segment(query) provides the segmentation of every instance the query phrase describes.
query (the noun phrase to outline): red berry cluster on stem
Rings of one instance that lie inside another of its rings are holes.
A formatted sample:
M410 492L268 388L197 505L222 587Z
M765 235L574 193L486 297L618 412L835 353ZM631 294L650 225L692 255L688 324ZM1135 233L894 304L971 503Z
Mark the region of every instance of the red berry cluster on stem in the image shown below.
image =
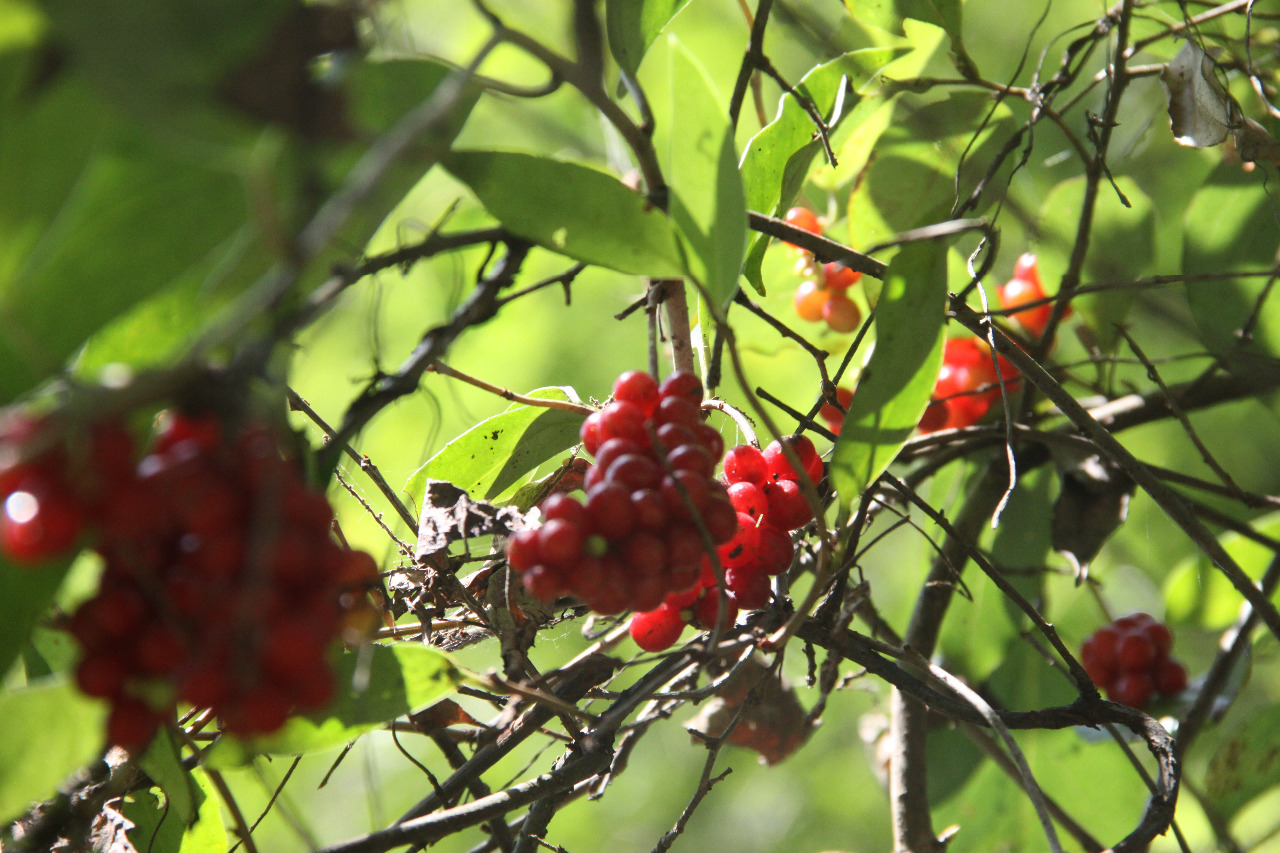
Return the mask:
M977 338L970 337L946 340L942 367L929 404L919 424L919 429L926 433L944 429L963 428L977 423L994 407L998 407L1002 400L1001 381L1010 392L1017 388L1018 371L1002 356L998 355L999 374L989 344Z
M848 333L856 331L861 322L861 313L856 303L848 297L847 291L861 279L861 273L835 262L818 265L813 255L802 250L803 254L797 266L797 272L806 277L795 291L794 304L798 316L809 322L824 321L833 332ZM785 221L796 227L816 234L821 233L821 226L816 216L808 209L796 207L787 212Z
M1146 613L1137 613L1116 620L1111 624L1097 630L1082 646L1081 661L1086 671L1097 686L1105 691L1111 700L1143 710L1154 696L1171 697L1183 691L1187 685L1187 674L1184 666L1170 656L1174 638L1169 628Z
M810 522L814 516L799 484L800 476L789 460L781 442L775 440L762 451L750 445L735 446L724 457L724 476L738 525L734 536L716 550L723 573L727 601L732 608L724 624L732 623L738 609L757 609L767 605L771 592L770 577L788 570L794 555L794 545L789 532ZM721 599L713 568L706 561L698 588L669 596L657 610L635 614L630 625L631 636L643 650L660 651L675 643L686 623L709 630L716 624ZM823 463L813 444L806 436L794 435L782 438L792 450L811 483L822 479Z
M341 547L329 535L333 514L325 496L306 484L295 461L284 458L269 430L259 426L225 438L217 420L174 415L136 466L131 435L117 424L95 425L89 457L81 466L69 466L70 450L57 446L6 470L0 480L17 484L6 500L6 531L21 522L40 523L59 504L42 499L47 494L61 495L62 512L75 515L105 564L98 593L75 612L69 626L83 653L75 677L82 692L112 703L107 725L108 741L134 751L142 750L178 702L213 710L228 731L244 736L277 730L292 713L316 710L330 700L335 684L326 653L347 622L369 607L364 591L378 581L377 565L370 555ZM10 556L51 556L72 547L76 536L17 538L6 532L3 545ZM32 521L8 508L25 489L39 499ZM9 433L2 448L19 458L24 454Z
M615 614L627 609L650 610L660 605L669 593L692 590L699 583L707 536L717 546L732 540L739 521L723 485L712 476L725 447L719 433L702 421L702 384L695 375L676 371L660 384L644 371L622 373L613 386L613 402L587 418L580 433L586 449L596 460L584 479L585 503L561 493L542 502L542 524L515 533L507 542L507 560L533 596L546 600L572 594L601 614Z
M833 434L839 436L841 432L844 419L853 398L853 391L847 388L839 387L835 391L836 404L829 402L823 404L819 411L819 415Z

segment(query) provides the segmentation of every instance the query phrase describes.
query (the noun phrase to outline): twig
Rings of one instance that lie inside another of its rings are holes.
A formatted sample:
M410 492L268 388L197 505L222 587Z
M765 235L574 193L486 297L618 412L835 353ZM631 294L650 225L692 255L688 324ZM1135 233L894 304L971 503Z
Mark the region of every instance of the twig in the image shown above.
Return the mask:
M595 413L596 409L588 405L565 400L536 398L516 393L510 390L470 375L449 366L440 360L436 361L427 367L427 372L432 372L467 383L507 400L525 405L543 408L556 409L586 416Z

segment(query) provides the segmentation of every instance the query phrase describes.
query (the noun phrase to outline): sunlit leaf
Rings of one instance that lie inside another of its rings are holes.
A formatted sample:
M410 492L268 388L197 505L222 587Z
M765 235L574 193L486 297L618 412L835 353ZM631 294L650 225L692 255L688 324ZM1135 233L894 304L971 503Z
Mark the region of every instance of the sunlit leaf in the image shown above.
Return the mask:
M927 405L941 366L947 291L945 244L919 244L905 246L890 264L876 309L876 345L856 389L837 441L831 473L842 504L848 506L857 500L865 488L879 477L913 431Z
M1095 204L1090 242L1083 273L1092 281L1121 281L1147 274L1155 257L1156 245L1156 211L1152 200L1131 178L1117 177L1114 183L1128 203L1127 208L1113 187L1103 182ZM1041 208L1041 232L1046 236L1037 248L1042 279L1050 296L1054 294L1069 259L1084 196L1085 180L1081 177L1062 182L1047 195ZM1073 300L1072 304L1089 324L1100 346L1108 352L1119 343L1117 325L1124 322L1135 299L1133 289L1119 288L1086 294Z
M8 820L19 814L33 802L49 798L70 774L93 759L103 748L103 725L107 708L102 702L86 698L61 678L55 677L12 692L0 693L0 730L5 734L0 740L0 819Z
M1210 803L1224 820L1229 820L1242 808L1258 795L1280 783L1280 707L1263 707L1254 711L1219 746L1210 761L1205 782L1205 792Z
M972 68L972 61L968 58L963 39L962 14L963 0L858 0L848 5L854 17L864 24L892 32L910 35L909 28L912 20L925 22L939 27L949 36L953 56L958 68Z
M552 456L578 443L583 416L572 412L517 403L500 413L484 420L449 443L411 475L404 489L419 506L427 479L447 480L477 499L491 500L503 492L521 477ZM528 396L543 399L578 401L572 389L552 387L534 390Z
M139 761L139 766L165 793L169 807L177 821L184 826L190 824L195 818L203 802L203 795L190 772L182 766L178 746L172 733L165 728L157 736Z
M811 117L795 96L785 93L776 118L762 129L748 142L740 163L747 208L781 217L791 205L814 159L823 150L821 141L815 138L815 127ZM826 121L831 122L838 93L846 87L842 110L862 118L874 111L855 111L861 100L856 90L874 73L897 54L897 49L871 48L846 54L811 70L794 88L809 99ZM761 294L766 289L760 274L761 259L770 239L761 234L753 234L743 273ZM846 129L856 130L858 122L845 119Z
M704 285L717 307L723 309L735 293L746 243L747 221L742 182L738 169L732 131L719 96L714 91L704 69L675 36L669 35L654 50L654 57L641 80L652 90L659 81L666 91L664 120L658 122L655 144L669 190L669 210L684 245L690 273Z
M137 850L149 853L226 853L228 846L226 831L222 818L219 800L204 770L198 767L191 771L191 782L200 804L195 822L190 824L177 818L172 809L172 802L157 794L155 788L136 790L126 798L120 813L135 825L128 833L129 840Z
M606 0L606 20L609 44L614 58L622 69L633 75L639 67L646 51L669 20L687 4L688 0Z
M1238 166L1223 165L1191 200L1184 217L1183 272L1188 275L1269 269L1275 264L1276 247L1280 240L1280 227L1273 214L1259 174L1244 173ZM1275 359L1280 355L1280 302L1273 298L1262 300L1270 290L1267 277L1187 282L1187 297L1202 343L1235 373L1260 376L1276 371ZM1240 334L1248 324L1248 336Z
M397 717L421 709L460 682L462 676L445 653L409 642L389 646L375 644L342 653L335 667L338 695L334 702L323 711L311 716L293 718L277 733L244 741L228 740L214 749L211 759L212 766L237 765L253 754L297 754L321 750L345 743Z
M587 166L523 153L488 151L459 151L450 155L443 165L471 189L494 217L515 234L572 258L627 273L670 277L684 274L669 218L611 175Z
M1208 630L1221 630L1234 623L1238 616L1241 602L1240 594L1206 555L1196 554L1171 569L1164 580L1164 594L1170 623L1195 623ZM1221 545L1246 574L1255 581L1261 578L1274 558L1274 552L1266 545L1227 531L1220 538ZM1280 514L1273 514L1254 522L1253 527L1260 534L1273 537L1280 536Z

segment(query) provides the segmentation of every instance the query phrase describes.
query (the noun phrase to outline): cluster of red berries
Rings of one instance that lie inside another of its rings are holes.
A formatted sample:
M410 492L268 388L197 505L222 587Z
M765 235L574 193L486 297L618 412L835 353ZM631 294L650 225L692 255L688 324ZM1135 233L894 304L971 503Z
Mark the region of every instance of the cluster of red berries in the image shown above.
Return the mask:
M1086 671L1097 686L1106 691L1109 699L1141 710L1145 708L1154 695L1172 698L1187 687L1187 673L1185 667L1170 656L1174 638L1169 628L1146 613L1137 613L1115 620L1112 624L1099 629L1082 645L1081 660Z
M2 541L7 556L33 562L69 551L86 531L105 564L98 593L73 613L69 628L83 650L75 679L83 693L110 701L107 740L135 752L145 746L178 702L212 710L230 733L250 735L277 730L292 713L316 710L331 699L335 682L325 654L344 627L368 617L366 590L379 581L376 563L370 555L341 547L329 536L333 513L324 495L305 484L296 461L285 459L269 430L257 427L226 437L217 420L173 415L157 436L147 455L137 462L133 438L122 425L106 423L94 426L88 452L78 460L67 443L34 450L44 438L40 420L6 432L0 444L0 457L13 460L0 474L6 491Z
M542 502L542 524L512 534L507 543L507 560L531 594L546 601L570 593L599 613L608 614L656 608L670 592L687 590L698 584L705 549L704 532L716 546L729 542L736 535L738 518L724 486L712 477L725 447L719 433L701 420L702 384L694 374L673 372L660 384L646 372L630 371L620 375L613 387L613 401L586 419L580 432L585 449L596 458L584 479L585 503L560 493Z
M794 544L789 533L813 520L813 513L799 483L801 476L793 467L781 442L775 440L762 451L750 445L736 446L725 455L724 474L729 498L737 515L738 527L733 537L716 550L723 571L725 594L731 609L724 624L731 624L738 609L759 609L767 604L771 591L769 577L785 572L794 557ZM661 651L675 643L686 623L709 630L718 619L721 596L710 561L704 561L699 585L692 589L668 595L660 607L633 615L629 628L632 638L645 651ZM806 477L814 484L823 477L823 463L812 442L806 436L794 435L782 439L793 452Z
M1037 303L1046 298L1038 268L1036 255L1026 252L1016 260L1012 279L997 290L1002 308L1011 310L1030 303ZM1039 338L1047 326L1054 307L1050 301L1015 311L1009 315L1010 319L1022 326L1032 338Z
M802 250L802 255L795 269L805 278L794 293L794 309L802 319L812 322L824 321L833 332L848 333L858 330L862 317L857 304L848 297L847 291L860 280L862 274L836 262L823 264L820 269L813 255ZM815 234L821 233L821 226L815 214L805 208L796 207L788 211L784 221L796 227Z
M999 362L999 374L989 345L977 338L953 338L945 342L943 363L931 400L919 424L919 429L926 433L944 429L962 428L973 425L983 418L992 407L1000 404L1002 398L1001 381L1009 391L1016 389L1018 372L1003 356L996 356Z

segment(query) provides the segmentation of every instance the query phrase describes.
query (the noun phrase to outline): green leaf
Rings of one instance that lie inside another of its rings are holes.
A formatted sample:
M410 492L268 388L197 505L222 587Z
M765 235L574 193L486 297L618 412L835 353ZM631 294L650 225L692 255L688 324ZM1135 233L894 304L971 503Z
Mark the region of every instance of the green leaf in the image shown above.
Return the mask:
M192 786L200 805L195 822L191 824L178 818L174 811L174 803L163 790L155 787L135 791L126 798L122 814L136 825L129 831L130 841L137 850L152 853L226 853L228 844L218 799L203 769L195 768L191 773Z
M86 698L62 678L54 677L16 691L0 694L0 730L5 734L0 740L0 820L9 821L32 803L49 798L71 773L91 761L103 748L103 726L107 709L102 702Z
M33 569L16 568L0 558L0 676L7 672L28 640L36 625L43 616L65 576L69 561L57 565Z
M171 811L182 826L187 826L194 820L203 802L203 796L189 771L182 766L178 745L171 731L166 728L161 731L139 761L139 765L156 784L164 791Z
M1224 164L1193 197L1184 217L1183 272L1189 275L1245 270L1271 269L1275 262L1276 245L1280 242L1280 227L1272 213L1271 202L1257 175L1243 172L1237 165ZM1262 277L1186 283L1186 293L1203 345L1224 361L1233 372L1244 375L1275 372L1280 351L1280 306L1273 297L1262 302L1247 338L1238 334L1258 307L1259 298L1268 291L1268 278Z
M555 454L577 444L584 416L568 411L514 403L504 411L484 420L450 442L409 477L404 488L417 505L421 505L427 479L446 480L461 488L476 500L494 500L524 475ZM550 387L534 390L528 397L578 402L578 398L571 388Z
M876 343L846 415L833 457L832 476L842 506L850 506L889 464L915 428L928 403L941 366L947 293L946 259L947 247L939 242L906 245L889 265L875 315Z
M973 65L964 47L962 20L962 0L860 0L849 5L853 16L863 24L898 33L905 33L908 19L912 19L929 23L942 28L950 39L954 62L959 70L972 69Z
M665 104L652 104L658 118L655 146L669 190L669 210L685 248L689 274L706 288L713 307L724 310L735 293L747 239L747 218L743 187L733 143L733 133L723 103L715 93L704 69L674 35L666 36L641 81L649 91L656 92L660 86L666 91Z
M670 219L610 174L584 165L515 152L463 151L453 153L443 162L446 169L469 186L489 212L513 233L574 259L627 273L679 278L684 272Z
M1093 227L1083 273L1092 281L1125 281L1152 271L1156 248L1156 217L1154 203L1132 179L1121 176L1114 181L1131 206L1125 208L1114 188L1103 182L1094 209ZM1046 236L1038 246L1041 276L1049 296L1053 295L1067 265L1084 195L1085 178L1077 177L1060 183L1048 194L1041 209L1041 233ZM1116 325L1123 323L1134 301L1136 291L1130 288L1115 288L1075 298L1072 304L1088 321L1102 349L1109 352L1120 342Z
M1253 712L1229 737L1223 740L1210 761L1205 782L1205 792L1210 803L1224 820L1229 820L1255 797L1280 783L1280 707L1263 707Z
M452 688L462 680L462 674L443 652L413 643L399 643L389 646L374 644L341 654L334 668L339 691L336 699L327 709L315 715L291 718L280 731L270 735L248 739L226 738L211 751L210 767L239 766L255 754L297 754L321 750L345 743L402 715L416 711Z
M1220 631L1236 622L1241 602L1240 594L1208 557L1199 552L1181 562L1169 572L1165 579L1163 592L1167 608L1167 620L1171 623L1195 623L1209 631ZM1275 555L1267 546L1233 532L1225 532L1219 538L1221 545L1247 575L1255 581L1261 579ZM1252 526L1261 536L1280 537L1280 512L1255 520Z
M647 50L664 26L687 4L688 0L606 0L606 22L610 49L620 68L632 75L636 73Z
M794 95L785 94L776 118L762 129L748 142L740 163L747 209L781 217L794 200L815 157L822 149L821 141L814 138L815 129L809 114ZM853 93L900 51L889 48L870 48L845 54L811 70L795 87L813 103L825 120L829 122L840 90L848 84L852 90L846 93L843 110L859 118L866 118L872 111L856 110L860 97ZM753 233L743 273L761 295L765 290L760 271L763 254L769 243L767 235ZM845 130L855 130L858 122L850 118L843 124Z

